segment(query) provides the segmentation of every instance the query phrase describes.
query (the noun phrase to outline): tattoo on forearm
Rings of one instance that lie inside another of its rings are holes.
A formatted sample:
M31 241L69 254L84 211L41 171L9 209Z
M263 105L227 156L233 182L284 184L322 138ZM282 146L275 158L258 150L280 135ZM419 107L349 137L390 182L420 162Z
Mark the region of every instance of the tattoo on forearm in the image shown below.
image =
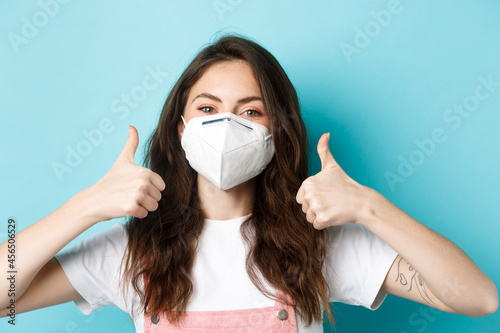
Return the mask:
M423 280L420 275L415 269L415 268L402 258L398 262L398 272L396 282L398 282L402 285L408 287L407 292L411 291L414 286L417 289L423 300L430 305L434 305L434 302L430 298L428 294Z

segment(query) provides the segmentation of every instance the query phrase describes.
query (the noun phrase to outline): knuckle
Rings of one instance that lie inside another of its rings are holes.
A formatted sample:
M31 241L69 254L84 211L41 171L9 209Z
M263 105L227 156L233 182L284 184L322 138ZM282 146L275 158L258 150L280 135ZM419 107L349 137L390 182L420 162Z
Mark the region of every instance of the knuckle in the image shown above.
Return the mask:
M158 209L158 205L159 206L157 201L153 201L149 210L150 211L155 211Z
M309 202L313 201L314 197L313 193L311 191L307 191L307 189L304 195L304 199Z
M141 193L143 193L147 191L149 187L149 182L146 180L145 179L141 179L141 180L137 186L138 191Z
M326 222L327 221L325 216L323 212L319 212L316 216L316 221L319 226L321 226L325 224Z
M145 177L149 176L149 174L150 170L144 167L142 167L138 170L138 174L143 177Z
M309 202L309 206L311 210L313 210L316 214L321 212L322 211L322 207L320 202L315 198L312 198Z
M135 205L131 205L129 206L125 209L125 211L126 215L129 216L136 216L135 214L136 212Z
M315 219L315 214L310 211L309 211L306 216L306 218L309 222L313 223Z
M310 209L311 209L315 211L318 209L318 204L317 200L313 199L315 198L310 198L308 201L308 202Z
M144 190L139 188L139 189L136 190L134 197L134 204L138 205L139 203L143 202L143 201L145 198Z

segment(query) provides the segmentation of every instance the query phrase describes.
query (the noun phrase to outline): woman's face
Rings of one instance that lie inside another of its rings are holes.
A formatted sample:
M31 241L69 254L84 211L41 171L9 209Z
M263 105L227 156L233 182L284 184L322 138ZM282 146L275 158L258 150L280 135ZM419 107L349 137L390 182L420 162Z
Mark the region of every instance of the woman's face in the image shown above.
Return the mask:
M221 113L230 112L249 120L265 126L269 129L269 120L262 99L257 81L254 76L251 68L247 62L240 60L226 61L217 63L209 67L198 81L192 86L184 109L183 116L187 124L193 118ZM180 120L178 126L179 136L181 139L184 128L183 120Z

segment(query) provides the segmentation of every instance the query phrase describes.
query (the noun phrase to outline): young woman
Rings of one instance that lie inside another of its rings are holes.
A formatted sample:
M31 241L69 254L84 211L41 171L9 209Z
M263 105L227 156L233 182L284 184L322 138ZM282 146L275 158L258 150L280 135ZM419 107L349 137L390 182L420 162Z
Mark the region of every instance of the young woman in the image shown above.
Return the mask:
M318 174L308 177L307 137L295 90L277 60L258 44L242 37L226 36L204 48L188 66L169 94L156 128L148 142L144 168L133 163L139 138L135 127L129 127L128 142L109 172L95 184L79 192L57 210L19 233L16 237L23 254L18 260L16 314L73 300L86 315L103 305L116 305L131 314L138 332L248 331L265 332L322 332L322 320L325 313L332 323L334 319L327 303L336 301L377 309L388 292L444 311L475 317L494 313L498 306L498 295L495 284L454 244L404 213L377 192L354 181L337 164L328 147L329 134L324 134L316 145L323 167ZM62 253L57 253L75 237L96 223L122 217L132 217L124 224L118 223ZM0 279L2 317L9 315L8 281ZM0 257L6 257L8 247L5 242L0 248ZM3 259L0 263L3 272L8 270Z

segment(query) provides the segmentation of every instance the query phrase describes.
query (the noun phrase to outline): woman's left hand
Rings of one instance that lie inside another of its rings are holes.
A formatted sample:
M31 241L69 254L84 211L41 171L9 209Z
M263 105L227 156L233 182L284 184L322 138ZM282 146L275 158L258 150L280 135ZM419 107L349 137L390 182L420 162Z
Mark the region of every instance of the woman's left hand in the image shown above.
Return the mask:
M326 133L318 140L317 150L321 160L322 168L320 172L313 176L308 177L302 184L297 194L296 199L298 203L302 205L302 210L306 215L306 219L313 224L314 228L319 230L331 226L349 223L358 223L360 219L368 215L371 211L371 200L375 191L356 182L345 173L335 160L328 147L328 142L330 134Z
M296 199L302 207L307 219L317 230L348 223L358 223L372 232L399 254L388 272L381 289L387 292L425 304L430 305L440 310L474 317L488 315L498 310L498 292L495 285L461 249L449 240L417 221L394 205L380 193L356 182L345 173L332 156L328 147L328 135L324 134L319 140L317 148L323 169L317 174L306 179L299 189ZM413 277L418 276L419 288L414 288L410 294L407 285L399 282L400 270L399 262L403 258ZM421 290L425 290L425 298Z

